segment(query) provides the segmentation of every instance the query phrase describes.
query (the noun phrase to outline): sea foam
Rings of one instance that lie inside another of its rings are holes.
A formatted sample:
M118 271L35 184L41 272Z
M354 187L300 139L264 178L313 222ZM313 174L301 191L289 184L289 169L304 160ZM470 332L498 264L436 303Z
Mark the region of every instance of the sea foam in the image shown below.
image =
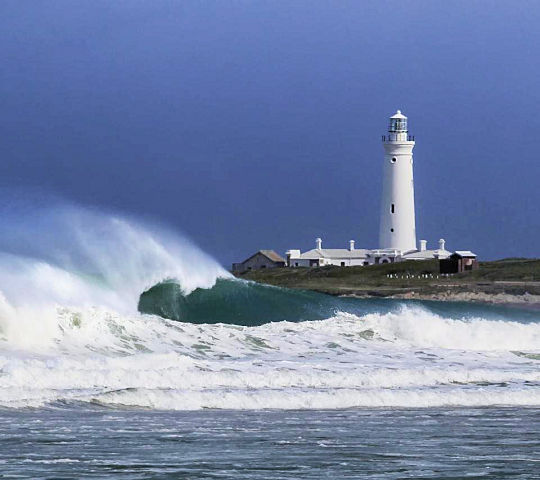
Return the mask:
M340 315L323 321L283 322L254 327L240 327L233 325L196 325L171 321L152 316L124 316L96 310L74 312L66 309L59 313L60 331L54 347L40 353L19 349L5 349L0 358L3 376L0 392L0 404L13 407L36 406L58 402L81 402L174 409L226 408L339 408L376 406L509 405L540 405L540 373L537 361L501 347L487 349L483 339L478 350L469 342L464 349L440 346L441 339L426 341L423 335L415 340L409 330L404 338L395 335L403 328L399 320L418 315L420 308L403 307L401 314L367 315L363 317ZM521 351L539 351L531 348L540 332L540 326L534 323L522 326L528 329L522 337L514 338L511 347ZM511 328L515 322L492 322L473 320L468 323L469 331L491 328ZM432 322L444 321L447 326L446 335L456 325L456 335L467 334L466 322L432 317ZM429 321L429 312L424 312L424 321Z

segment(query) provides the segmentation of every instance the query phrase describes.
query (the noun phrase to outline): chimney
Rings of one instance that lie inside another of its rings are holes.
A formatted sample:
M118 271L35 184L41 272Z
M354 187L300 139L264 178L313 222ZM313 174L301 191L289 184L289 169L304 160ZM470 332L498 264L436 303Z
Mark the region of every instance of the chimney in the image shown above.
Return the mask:
M350 251L354 251L355 249L355 242L354 240L350 240L349 243L349 249Z
M444 239L440 239L439 242L439 249L441 250L445 250L445 241Z
M420 240L420 251L426 251L427 247L427 241L425 240Z
M316 248L317 250L321 250L322 248L322 239L320 238L316 238Z

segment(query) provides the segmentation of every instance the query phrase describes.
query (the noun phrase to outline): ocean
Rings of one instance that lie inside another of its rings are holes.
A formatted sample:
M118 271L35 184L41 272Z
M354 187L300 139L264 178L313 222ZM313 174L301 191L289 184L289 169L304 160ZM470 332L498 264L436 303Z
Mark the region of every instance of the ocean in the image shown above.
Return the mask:
M540 409L528 407L424 408L378 408L279 410L229 410L161 411L149 409L107 408L83 404L31 410L6 410L0 413L0 474L1 478L64 479L97 478L146 479L353 479L539 479L540 445Z
M195 246L167 231L128 219L65 207L28 220L18 215L0 245L0 478L234 478L238 479L371 478L383 479L540 478L540 313L505 307L455 303L345 298L259 285L235 279ZM26 241L20 232L37 233L42 223L55 226L55 237L40 236L40 243Z

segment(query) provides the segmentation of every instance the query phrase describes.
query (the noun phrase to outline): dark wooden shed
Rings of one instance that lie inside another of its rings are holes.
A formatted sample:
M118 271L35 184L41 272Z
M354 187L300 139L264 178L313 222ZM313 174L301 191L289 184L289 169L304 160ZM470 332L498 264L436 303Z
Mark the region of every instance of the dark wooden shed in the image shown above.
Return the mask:
M452 274L475 270L478 266L477 255L470 251L455 251L449 258L439 260L440 274Z

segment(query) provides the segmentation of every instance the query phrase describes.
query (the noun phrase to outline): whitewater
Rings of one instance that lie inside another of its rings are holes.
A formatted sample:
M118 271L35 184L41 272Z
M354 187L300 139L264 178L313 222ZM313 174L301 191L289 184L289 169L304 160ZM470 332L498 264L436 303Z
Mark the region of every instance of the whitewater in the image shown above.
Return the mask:
M157 224L71 206L3 212L6 229L0 244L0 408L19 409L42 407L55 408L84 406L189 411L207 409L248 410L273 409L330 409L388 407L426 408L435 407L540 406L540 320L537 313L502 308L388 300L345 299L248 283L234 278L215 261L184 238Z

